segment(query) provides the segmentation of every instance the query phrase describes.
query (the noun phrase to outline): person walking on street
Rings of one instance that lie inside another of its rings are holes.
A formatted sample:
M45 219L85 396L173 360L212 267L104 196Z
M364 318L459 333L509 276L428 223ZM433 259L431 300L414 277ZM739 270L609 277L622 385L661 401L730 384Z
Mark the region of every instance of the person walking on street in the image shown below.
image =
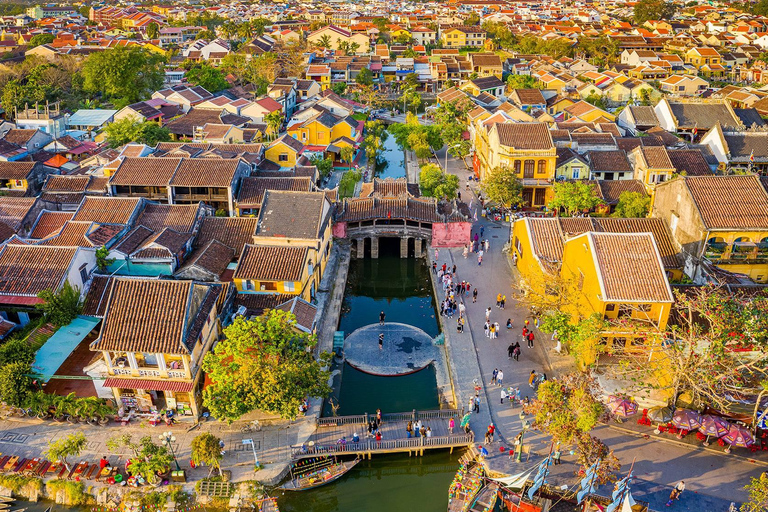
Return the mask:
M497 322L494 323L495 331L495 337L498 338L500 329L499 323Z
M474 404L474 396L471 396L469 400L469 411L472 412L473 412L475 407Z
M500 404L502 404L502 406L507 395L505 390L502 386L500 393Z
M685 489L685 482L681 480L673 489L670 495L670 498L666 505L668 507L672 506L673 502L679 500L681 495Z
M379 350L383 350L384 333L380 333L378 341L379 346Z
M495 368L492 373L492 375L491 384L497 383L496 382L497 376L499 372L500 371L496 368Z
M519 342L516 342L513 349L513 357L515 361L519 361L519 357L521 352L521 350Z
M501 301L500 304L500 309L505 309L506 295L502 295Z
M480 411L479 405L480 399L479 395L477 393L474 398L474 411L477 413L481 412Z
M484 325L484 333L487 338L490 338L490 325L488 321L486 321Z
M495 431L496 426L492 423L490 423L488 428L488 432L490 435L491 442L493 442Z
M434 252L434 259L436 262L439 258L439 249L436 248Z
M482 237L484 233L484 226L481 226L480 229L480 237Z
M531 372L529 376L528 383L531 388L534 389L535 384L537 377L536 372L535 370L531 370Z
M437 274L437 263L435 262L433 262L432 267L433 273L436 274Z
M514 345L512 344L511 343L508 347L507 351L508 353L508 359L512 359L512 358L514 354Z
M383 326L385 322L385 315L384 311L381 311L379 317L380 325L382 325Z
M473 303L476 303L477 299L478 292L477 288L474 288L472 295L473 299Z
M534 334L531 330L531 332L529 332L527 336L528 346L529 348L533 348L534 346Z
M482 250L481 250L478 255L478 266L481 266L482 264L483 255L482 254Z
M496 307L500 307L502 295L500 292L498 295L497 293L496 303Z
M503 381L504 375L502 370L499 370L496 378L496 382L499 386L503 386Z
M494 323L490 323L489 325L490 335L490 339L495 339L496 337L495 327Z
M491 308L492 307L488 307L485 313L486 321L488 321L490 320Z
M464 301L460 302L458 309L459 309L459 317L462 318L464 316L466 308L463 302Z
M464 259L467 259L468 255L468 245L466 244L465 243L463 251L463 255Z
M485 251L488 252L490 247L490 242L487 238L485 241Z
M560 465L561 463L561 457L562 453L560 449L559 444L553 453L552 461L553 459L553 465Z

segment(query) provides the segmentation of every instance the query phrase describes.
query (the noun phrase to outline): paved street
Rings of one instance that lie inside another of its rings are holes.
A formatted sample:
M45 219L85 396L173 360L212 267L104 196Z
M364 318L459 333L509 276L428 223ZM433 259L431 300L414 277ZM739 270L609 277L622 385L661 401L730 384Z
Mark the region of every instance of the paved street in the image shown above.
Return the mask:
M447 344L455 361L452 368L456 373L458 399L465 408L472 390L472 378L482 378L484 392L480 415L474 415L471 424L478 440L482 439L491 417L487 415L489 402L493 419L501 434L490 449L490 466L510 473L520 471L507 455L500 455L499 446L509 447L511 440L521 431L520 408L500 403L500 388L489 384L494 367L503 370L505 387L511 385L521 388L521 396L534 396L526 381L531 370L544 371L551 377L555 375L548 364L548 359L557 367L564 365L566 357L551 352L547 359L542 342L543 334L536 331L535 348L530 349L522 342L520 361L516 362L507 358L507 346L519 338L526 316L525 308L513 300L516 278L502 249L509 237L509 223L493 223L480 217L473 232L484 228L482 238L490 239L490 251L485 253L482 266L478 266L477 255L471 253L465 260L461 249L441 250L437 262L457 266L457 281L468 280L478 291L478 302L473 304L470 296L466 302L469 328L463 335L457 334L453 322L446 323ZM686 481L687 490L681 501L675 504L676 510L727 510L731 500L741 502L746 498L742 488L752 477L758 476L766 467L728 456L680 446L659 440L649 440L616 430L609 426L600 426L593 434L605 441L622 463L622 471L626 472L634 460L634 473L638 480L633 487L637 499L650 501L653 509L662 509L672 487L682 478ZM572 463L575 458L566 453L563 457L563 465L554 468L551 479L554 483L572 485L577 482L572 473L578 468ZM533 452L545 456L549 449L548 439L534 431L527 431L524 444L531 444ZM484 309L492 307L491 320L500 324L501 332L498 339L490 340L483 335ZM448 158L448 171L459 176L464 199L466 178L469 174L460 160ZM494 307L497 293L507 294L507 303L505 311ZM515 327L508 332L505 326L508 318L512 319ZM531 464L520 464L524 469L542 458L531 455ZM734 453L749 456L748 450L735 449ZM437 154L442 166L445 153L441 151Z

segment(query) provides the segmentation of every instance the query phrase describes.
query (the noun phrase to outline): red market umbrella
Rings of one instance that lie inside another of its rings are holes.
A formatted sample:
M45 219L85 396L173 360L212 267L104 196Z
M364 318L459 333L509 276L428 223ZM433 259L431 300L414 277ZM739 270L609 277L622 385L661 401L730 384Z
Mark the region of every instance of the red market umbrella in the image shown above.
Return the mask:
M721 437L727 433L731 425L727 421L720 417L712 415L703 415L701 418L701 425L698 430L707 437L704 443L706 447L709 443L709 436Z
M638 404L630 399L618 397L611 397L608 405L610 410L614 415L625 418L636 414L638 410Z
M747 428L737 425L731 424L729 430L721 439L722 439L731 446L743 447L745 448L754 444L754 438Z
M698 429L701 424L701 417L697 412L684 409L678 409L673 413L672 422L675 426L682 430L690 431Z

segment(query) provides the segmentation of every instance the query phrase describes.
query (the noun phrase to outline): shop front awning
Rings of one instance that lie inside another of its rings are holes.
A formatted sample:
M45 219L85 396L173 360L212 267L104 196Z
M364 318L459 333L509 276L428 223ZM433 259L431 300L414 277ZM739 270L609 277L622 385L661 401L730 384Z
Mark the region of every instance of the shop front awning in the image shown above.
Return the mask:
M61 366L78 346L93 330L101 322L100 318L84 316L78 316L69 324L58 329L45 343L41 349L37 351L32 367L34 371L42 376L43 381L47 381L58 371Z
M112 377L105 380L104 386L112 388L133 389L160 391L185 392L191 392L193 388L193 383L189 382L162 380L138 379Z

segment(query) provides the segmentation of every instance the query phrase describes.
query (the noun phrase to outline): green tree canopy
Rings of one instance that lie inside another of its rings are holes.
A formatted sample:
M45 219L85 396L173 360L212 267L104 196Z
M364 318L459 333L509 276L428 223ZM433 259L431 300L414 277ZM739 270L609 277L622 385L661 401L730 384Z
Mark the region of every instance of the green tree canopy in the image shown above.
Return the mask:
M344 82L337 82L333 84L332 83L331 90L338 95L342 95L346 92L347 86L348 85Z
M157 23L150 23L147 27L146 34L148 39L157 39L159 35L159 27Z
M70 281L65 281L61 289L55 293L50 290L44 290L38 293L38 298L42 299L43 303L36 305L36 308L44 312L46 320L58 326L68 325L79 315L82 310L82 302L79 288L71 286Z
M67 458L79 456L86 447L87 442L87 438L81 431L49 442L48 446L43 453L50 461L62 461L68 469L70 467Z
M625 191L620 194L618 202L612 217L635 218L639 218L646 217L650 211L651 201L650 196L639 192Z
M332 160L318 156L315 156L310 160L313 165L317 167L318 171L322 177L328 176L332 170L333 164Z
M356 83L360 85L364 85L369 86L373 84L373 75L371 71L366 67L362 67L355 78Z
M295 329L295 316L288 312L274 309L260 317L250 320L240 317L224 330L226 338L218 343L213 351L204 357L203 368L210 377L211 383L203 392L204 403L215 417L230 422L251 411L258 409L287 418L295 418L304 399L308 397L325 397L331 392L328 384L329 372L324 369L328 355L322 354L323 364L313 358L312 349L316 343L316 337Z
M200 86L212 93L218 92L230 87L229 82L225 79L225 75L218 69L206 63L202 63L194 67L185 73L185 77L191 84Z
M11 406L20 407L24 404L30 392L30 388L32 380L29 376L32 372L30 363L19 361L6 364L0 368L0 400Z
M429 197L434 197L440 199L451 200L455 198L459 187L459 180L457 176L452 174L446 174L438 165L432 164L427 164L421 167L420 174L420 187L422 195Z
M740 509L741 512L763 512L768 510L768 475L763 472L759 478L752 478L749 484L744 487L748 494L749 498L745 503L743 503Z
M195 437L192 441L191 446L191 458L198 466L203 464L210 467L209 476L214 469L221 473L221 461L223 457L219 438L208 432L204 432Z
M510 74L507 78L506 82L508 89L512 90L521 89L528 89L537 88L538 83L536 79L532 76L528 75L522 75Z
M151 122L139 122L130 117L126 117L107 125L104 129L109 146L114 148L133 142L146 144L154 147L160 142L171 141L170 133L167 128L162 127L155 123Z
M137 46L119 46L100 52L92 53L84 62L82 71L83 87L85 91L95 94L100 94L113 102L116 106L121 107L147 98L153 92L162 86L164 79L164 66L163 57L155 53Z
M573 216L574 214L590 210L602 203L602 200L599 198L593 185L578 181L573 182L561 182L554 185L554 199L549 203L548 207L555 210L565 210L566 216Z
M635 25L639 26L650 20L669 20L675 14L676 6L674 2L669 2L666 0L640 0L634 5L633 18Z
M29 48L33 48L41 45L48 44L52 43L56 37L52 34L46 33L41 34L37 34L32 37L29 42Z
M513 169L508 166L498 166L491 171L480 184L480 188L489 200L503 207L513 207L522 204L522 184Z

